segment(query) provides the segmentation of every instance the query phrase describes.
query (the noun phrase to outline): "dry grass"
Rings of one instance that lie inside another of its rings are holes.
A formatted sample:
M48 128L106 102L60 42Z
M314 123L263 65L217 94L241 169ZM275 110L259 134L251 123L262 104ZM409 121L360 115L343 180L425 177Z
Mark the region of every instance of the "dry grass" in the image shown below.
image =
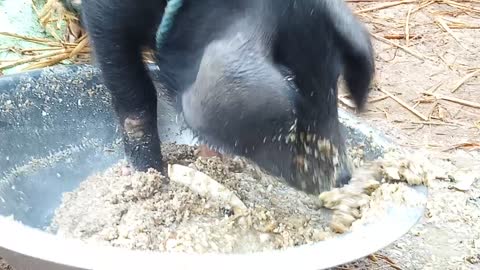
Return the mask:
M32 0L32 7L38 17L39 22L44 29L52 38L38 38L25 36L13 33L0 32L1 35L16 39L20 39L26 42L42 45L45 48L24 48L20 50L16 48L8 48L12 51L15 52L20 56L18 59L0 63L0 71L21 65L26 64L24 70L36 69L54 65L61 63L65 60L70 60L76 62L89 62L91 50L88 45L88 38L84 30L79 26L79 22L75 15L66 11L58 0L47 0L44 6L41 7L37 0ZM62 23L66 26L63 35L59 36L58 32L61 30Z
M13 60L0 60L0 73L7 69L26 64L22 70L29 70L52 66L64 63L65 60L75 63L91 63L91 57L92 49L90 48L88 36L80 24L79 20L74 13L68 12L58 0L47 0L43 6L36 0L32 0L32 7L37 15L39 23L49 35L51 38L42 38L30 37L13 33L0 32L0 35L16 39L20 39L27 42L41 45L45 48L26 48L20 49L12 47L0 48L3 50L8 50L18 54L20 58ZM152 61L152 56L151 52L145 52L144 56L146 61ZM57 32L64 32L61 36ZM62 31L62 25L65 26Z

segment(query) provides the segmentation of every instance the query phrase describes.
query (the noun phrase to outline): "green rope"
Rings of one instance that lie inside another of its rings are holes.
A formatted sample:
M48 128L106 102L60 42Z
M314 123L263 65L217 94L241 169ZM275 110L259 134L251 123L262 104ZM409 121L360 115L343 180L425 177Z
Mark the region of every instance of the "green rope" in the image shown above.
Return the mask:
M182 5L183 4L183 0L168 0L159 28L157 31L156 38L157 48L161 48L166 37L168 33L171 29L174 21L174 19Z

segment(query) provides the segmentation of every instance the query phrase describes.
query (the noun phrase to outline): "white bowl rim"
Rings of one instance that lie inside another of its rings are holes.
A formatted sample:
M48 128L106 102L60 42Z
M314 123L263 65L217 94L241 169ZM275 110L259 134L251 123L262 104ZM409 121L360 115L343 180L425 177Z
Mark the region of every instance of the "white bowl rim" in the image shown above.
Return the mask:
M353 261L369 255L389 245L405 234L416 224L423 214L425 206L413 208L397 205L393 205L389 210L389 214L373 223L337 237L312 244L278 250L244 254L214 254L160 253L162 252L132 250L121 248L88 244L76 239L68 239L33 228L26 226L10 217L0 216L0 253L16 270L29 269L49 270L54 269L157 269L161 268L176 269L247 269L265 267L272 269L325 269ZM423 186L411 187L426 198L428 190Z

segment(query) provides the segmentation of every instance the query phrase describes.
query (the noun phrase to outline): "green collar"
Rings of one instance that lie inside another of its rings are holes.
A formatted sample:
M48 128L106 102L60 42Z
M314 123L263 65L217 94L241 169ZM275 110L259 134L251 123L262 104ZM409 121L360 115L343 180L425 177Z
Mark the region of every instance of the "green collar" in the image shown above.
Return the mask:
M159 27L157 31L156 38L156 44L157 48L161 48L166 37L168 33L171 29L174 21L174 19L177 14L183 3L183 0L167 0L167 4Z

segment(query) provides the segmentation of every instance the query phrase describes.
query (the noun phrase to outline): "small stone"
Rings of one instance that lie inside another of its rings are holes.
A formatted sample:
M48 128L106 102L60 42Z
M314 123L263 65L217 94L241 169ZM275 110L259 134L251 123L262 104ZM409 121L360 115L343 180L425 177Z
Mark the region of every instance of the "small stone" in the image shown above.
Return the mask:
M465 260L471 264L480 264L480 254L474 254L476 255L471 255L466 257Z

